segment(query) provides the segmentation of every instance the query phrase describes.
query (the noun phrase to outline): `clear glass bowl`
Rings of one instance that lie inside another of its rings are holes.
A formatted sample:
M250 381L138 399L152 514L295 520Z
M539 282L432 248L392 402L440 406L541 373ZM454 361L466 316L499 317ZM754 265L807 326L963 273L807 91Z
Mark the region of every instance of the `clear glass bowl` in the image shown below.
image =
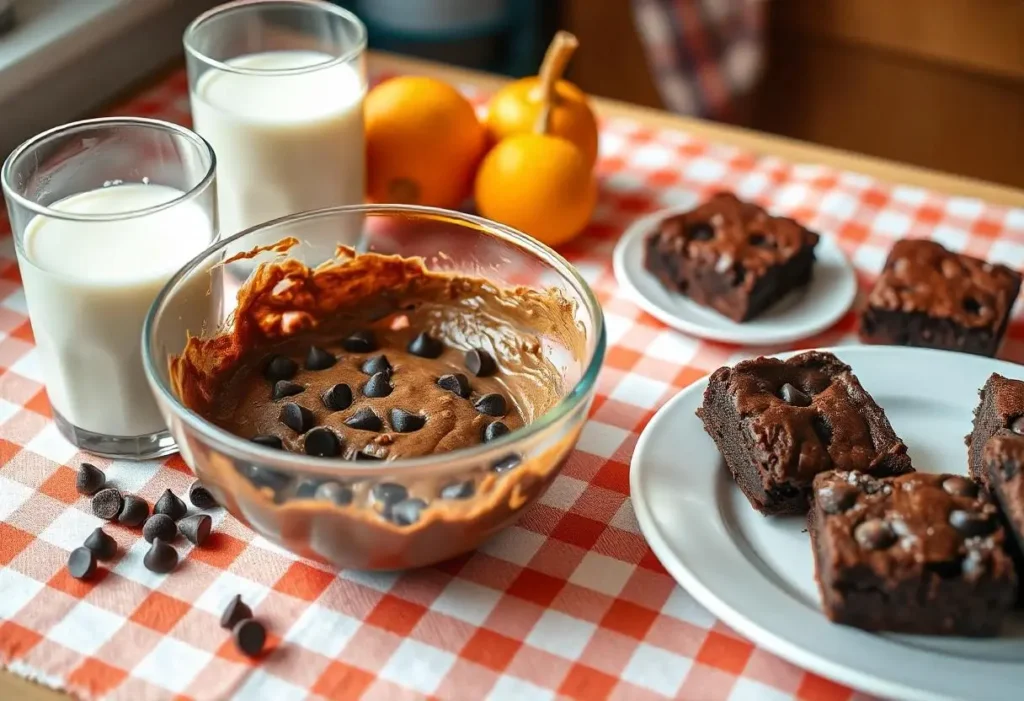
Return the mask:
M298 554L347 568L392 570L433 564L471 550L512 522L551 484L576 442L590 406L606 345L602 311L593 293L574 267L549 248L510 228L474 216L430 208L395 205L370 205L332 208L285 217L248 230L213 245L174 276L155 301L143 328L144 366L156 399L184 458L222 505L264 537ZM183 405L169 382L169 359L182 353L188 333L203 335L222 332L232 321L237 288L270 253L223 265L234 255L293 236L301 242L286 254L312 266L331 258L340 233L361 230L363 251L424 257L428 269L483 277L500 287L524 285L536 288L558 288L574 305L575 323L585 332L585 353L574 355L556 339L541 337L543 350L561 372L567 392L553 408L530 425L492 442L443 454L381 462L346 462L271 450L229 433ZM394 489L437 495L414 524L402 527L382 517L375 495ZM344 504L316 497L314 486L325 481L338 482L353 499ZM439 491L444 485L471 482L475 496L467 499L442 499Z

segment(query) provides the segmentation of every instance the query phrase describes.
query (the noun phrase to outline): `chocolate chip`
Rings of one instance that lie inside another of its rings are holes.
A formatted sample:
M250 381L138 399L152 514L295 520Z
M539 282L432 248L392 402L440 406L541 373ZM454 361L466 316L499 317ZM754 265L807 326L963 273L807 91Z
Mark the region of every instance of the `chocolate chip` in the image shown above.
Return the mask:
M709 240L714 237L715 231L713 227L707 222L697 222L690 225L687 230L687 234L690 240L703 241Z
M314 414L308 409L293 402L290 402L283 405L280 412L279 417L280 422L297 433L301 434L306 432L312 428L316 422Z
M144 557L143 562L145 567L154 573L163 574L171 572L178 564L178 555L175 549L159 537L153 540L150 548Z
M123 506L123 498L121 494L117 489L111 488L107 488L101 490L94 495L91 502L93 513L100 518L110 521L116 519Z
M298 371L298 365L294 360L280 355L271 355L264 368L264 377L271 382L276 382L282 380L291 380Z
M361 371L367 375L373 375L381 372L390 374L393 369L390 363L385 355L379 354L368 359L361 365Z
M149 515L149 505L145 500L134 495L123 495L123 506L117 517L118 522L129 527L138 527L146 520Z
M375 336L372 331L367 330L365 331L359 331L355 332L342 341L342 347L347 351L354 353L365 353L374 351L377 347Z
M116 555L117 549L117 544L113 537L102 530L102 528L96 528L85 540L83 545L94 553L95 557L100 560L110 560Z
M304 443L304 449L307 455L318 457L329 458L337 457L341 452L342 444L339 438L330 428L320 427L312 430L305 436Z
M148 542L153 542L157 537L166 542L172 542L178 533L178 528L173 519L169 516L165 514L154 514L147 519L143 527L143 537Z
M444 349L442 342L425 332L421 332L408 344L407 351L414 355L425 358L436 358L440 356Z
M470 372L478 377L484 377L493 374L496 370L496 363L493 357L487 351L479 349L472 349L465 354L465 365Z
M371 376L362 389L364 396L371 398L381 398L390 395L393 389L392 385L390 384L388 372L378 372Z
M977 314L982 310L982 306L974 297L965 297L962 302L962 304L964 311L970 314Z
M305 360L305 366L307 370L315 371L319 371L328 369L336 364L337 359L333 354L326 350L317 346L309 346Z
M439 495L441 499L454 500L467 499L473 495L475 491L475 484L471 481L466 481L453 483L446 486L441 489Z
M272 392L272 399L275 401L302 393L305 388L304 386L288 380L280 380L275 383Z
M986 535L990 533L994 530L996 525L994 520L987 514L956 509L949 513L949 521L950 525L965 537L970 537Z
M443 375L437 379L436 384L443 389L453 393L462 398L468 398L470 394L471 389L469 381L466 375L459 373Z
M796 406L804 407L809 406L812 402L811 398L806 394L791 384L786 382L780 389L780 397L789 404Z
M384 424L378 415L371 409L364 407L344 421L345 425L359 430L372 431L380 431Z
M327 409L334 411L338 411L346 409L351 405L353 398L352 391L348 384L340 383L325 390L321 395L322 402Z
M313 497L316 490L320 483L318 479L306 478L299 481L295 488L295 496L299 499L309 499Z
M384 459L379 456L374 455L363 452L358 452L355 457L355 461L380 461Z
M344 506L350 504L353 499L353 493L350 489L334 481L328 481L319 485L315 493L315 498L322 500L331 502L339 506Z
M78 547L70 553L67 566L68 570L72 577L81 580L88 580L96 573L96 556L94 552L86 547Z
M834 483L818 490L816 496L817 502L827 514L838 514L844 512L853 506L860 491L855 487L846 483Z
M202 546L211 533L212 527L212 520L210 516L206 514L197 514L182 519L178 524L178 528L188 541L197 546Z
M390 413L391 424L394 430L400 433L408 433L418 431L425 425L426 417L398 408L393 408Z
M386 516L394 523L400 526L406 526L415 523L419 520L421 513L428 505L422 499L414 498L410 498L401 501L395 504L386 512Z
M280 491L286 488L290 482L290 478L287 474L268 468L253 465L249 465L244 470L245 476L255 485L259 487L266 487L276 491Z
M203 509L210 509L218 506L217 502L209 490L198 481L193 482L189 489L189 499L196 508Z
M251 441L259 445L270 448L279 450L283 449L283 443L281 438L277 436L266 434L262 434L252 437Z
M1024 435L1024 415L1016 418L1011 422L1009 427L1011 431L1019 435Z
M505 415L507 411L507 406L506 401L503 395L496 393L491 393L482 396L474 402L474 406L478 412L492 416L501 417Z
M887 548L895 542L896 538L894 532L886 522L877 518L873 518L860 523L854 530L854 537L861 547L868 550L878 550Z
M496 473L501 474L512 470L521 464L521 457L515 454L510 454L498 460L491 465L491 470Z
M408 494L407 490L403 485L385 482L375 484L371 491L372 496L374 501L382 503L386 507L391 506L407 498Z
M82 463L76 476L76 488L79 493L84 495L91 496L95 495L105 485L105 474L91 463Z
M155 514L165 514L175 521L179 520L187 514L187 506L182 500L169 489L166 489L156 503L153 510Z
M250 607L243 602L240 595L236 594L232 598L222 613L220 621L221 628L232 629L241 621L249 619L253 617L253 613Z
M952 476L947 478L942 482L942 486L945 491L951 495L970 498L977 496L978 490L977 486L972 480L959 476Z
M236 648L243 654L252 658L259 656L262 652L266 639L266 630L262 623L252 618L248 618L237 623L232 630L232 633Z
M510 429L502 422L496 421L489 424L484 428L483 435L484 442L490 442L510 433Z

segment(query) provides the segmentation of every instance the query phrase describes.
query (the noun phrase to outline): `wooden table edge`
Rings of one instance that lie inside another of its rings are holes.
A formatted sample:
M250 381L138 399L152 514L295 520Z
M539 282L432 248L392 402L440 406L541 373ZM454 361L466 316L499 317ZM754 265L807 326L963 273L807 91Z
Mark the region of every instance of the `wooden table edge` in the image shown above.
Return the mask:
M912 166L740 128L672 114L603 98L591 98L601 116L629 118L648 126L680 130L711 140L743 148L759 155L775 156L791 162L819 164L868 175L890 183L914 185L946 194L980 198L990 203L1024 208L1024 190ZM369 59L375 69L390 73L405 73L431 76L454 83L471 85L493 91L509 81L505 78L481 72L379 52L370 52ZM0 698L14 698L26 701L66 701L67 695L20 677L5 669L0 671Z

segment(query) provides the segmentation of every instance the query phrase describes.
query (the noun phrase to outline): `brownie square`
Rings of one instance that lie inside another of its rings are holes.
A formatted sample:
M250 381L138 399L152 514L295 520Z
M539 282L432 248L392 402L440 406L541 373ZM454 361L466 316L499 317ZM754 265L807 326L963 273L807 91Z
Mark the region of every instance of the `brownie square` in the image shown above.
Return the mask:
M808 522L823 610L832 621L874 631L973 636L995 636L1016 598L1016 577L1011 559L1003 550L1005 534L995 505L984 488L964 476L915 473L881 480L856 472L839 471L818 475L814 481L814 496Z
M744 202L731 193L719 193L691 211L665 219L659 229L647 238L645 246L645 266L668 290L677 292L738 322L751 320L792 290L807 285L810 280L819 236L792 219L772 216L755 204Z
M1007 429L1000 429L985 443L982 453L984 472L1001 507L1007 527L1014 537L1015 543L1011 553L1017 556L1017 562L1024 566L1024 504L1024 437L1017 432Z
M1021 283L1021 275L1010 268L949 251L934 241L919 239L905 239L895 243L860 315L860 338L869 343L914 346L958 351L994 357L1006 329Z
M860 384L849 366L830 353L809 351L784 360L763 357L719 369L711 375L698 415L719 449L735 481L755 509L767 515L806 513L812 481L818 473L834 469L857 470L884 477L913 471L905 444L897 437L883 411Z
M979 392L980 400L974 412L973 431L964 438L968 447L969 467L971 476L991 488L982 455L987 441L1000 430L1013 427L1016 432L1024 434L1024 382L1007 378L993 372Z

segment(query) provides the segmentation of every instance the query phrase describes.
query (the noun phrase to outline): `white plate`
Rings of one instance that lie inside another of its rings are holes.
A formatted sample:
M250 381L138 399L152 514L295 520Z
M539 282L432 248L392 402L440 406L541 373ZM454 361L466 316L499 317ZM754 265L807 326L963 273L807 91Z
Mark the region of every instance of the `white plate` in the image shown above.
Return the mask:
M644 266L644 239L664 217L691 210L699 201L695 196L692 202L640 218L628 228L615 248L613 262L616 279L642 309L669 326L696 337L744 345L782 344L809 337L828 328L843 316L854 300L857 290L856 276L852 267L842 251L830 236L822 235L817 247L813 278L808 286L790 293L752 320L738 324L715 311L697 304L684 295L668 291Z
M850 686L881 696L919 700L954 699L966 701L1024 698L1024 614L1013 614L1001 638L973 639L869 633L829 622L820 610L810 545L803 517L765 517L754 511L730 478L714 444L695 415L708 381L704 378L683 390L657 413L641 435L631 462L631 496L640 526L655 554L675 579L703 605L739 633L790 662ZM940 351L891 347L842 347L833 351L852 367L866 389L885 410L898 435L907 442L915 468L920 471L966 473L967 453L962 437L970 431L979 389L992 372L1024 379L1024 367L992 359Z

